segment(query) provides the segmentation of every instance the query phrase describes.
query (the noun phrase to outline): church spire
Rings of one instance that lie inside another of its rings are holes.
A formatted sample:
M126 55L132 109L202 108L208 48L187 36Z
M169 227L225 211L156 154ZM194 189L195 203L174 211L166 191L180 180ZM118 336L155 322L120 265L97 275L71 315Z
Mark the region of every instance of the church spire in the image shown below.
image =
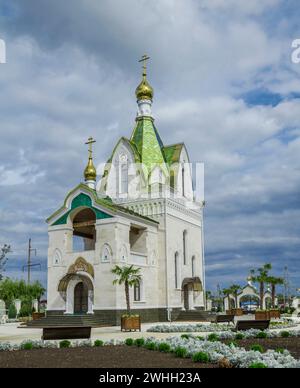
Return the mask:
M145 54L146 55L143 55L139 62L143 62L143 71L142 80L141 82L136 89L136 95L138 106L138 112L137 116L139 117L146 116L152 116L151 107L152 106L153 94L154 94L153 89L147 80L147 61L151 58Z
M96 142L91 136L86 143L89 147L89 151L88 149L89 154L89 158L88 163L84 171L84 175L85 181L88 186L93 189L95 189L96 175L96 169L93 163L92 150L92 144Z

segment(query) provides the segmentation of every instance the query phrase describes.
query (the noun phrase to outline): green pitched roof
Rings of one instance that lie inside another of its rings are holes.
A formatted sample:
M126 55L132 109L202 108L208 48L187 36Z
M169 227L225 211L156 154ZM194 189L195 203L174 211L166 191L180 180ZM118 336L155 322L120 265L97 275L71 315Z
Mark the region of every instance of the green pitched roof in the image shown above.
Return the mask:
M149 174L153 168L153 165L160 165L165 163L164 155L162 150L163 148L163 144L161 139L154 125L153 120L151 117L144 116L137 119L136 125L134 129L130 140L136 147L141 157L141 161L147 168Z
M166 146L163 149L163 151L165 156L166 162L170 165L173 163L179 162L180 155L183 147L184 145L183 143L179 143L177 144Z
M148 217L139 214L122 206L113 203L110 197L102 198L98 198L96 191L90 188L82 183L69 192L64 201L63 206L50 216L46 221L52 225L61 225L66 223L68 216L72 210L80 206L88 207L94 210L96 215L97 220L98 219L108 218L112 217L118 213L123 213L132 215L151 222L158 223L158 222ZM78 195L75 196L72 201L70 207L67 206L67 201L69 197L73 195L77 191L79 191ZM98 205L108 211L106 212L101 210L96 207ZM62 215L58 219L52 222L60 213ZM92 198L95 205L94 207L92 203Z

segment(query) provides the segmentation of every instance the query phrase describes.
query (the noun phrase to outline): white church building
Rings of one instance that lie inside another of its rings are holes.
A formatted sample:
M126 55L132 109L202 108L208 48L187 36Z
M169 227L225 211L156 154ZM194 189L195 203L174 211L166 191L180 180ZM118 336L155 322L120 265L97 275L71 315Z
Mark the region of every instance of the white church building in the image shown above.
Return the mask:
M194 196L191 165L185 143L169 145L164 144L155 126L152 112L153 90L146 78L146 62L148 58L144 55L143 78L136 90L138 110L133 131L130 138L122 137L117 143L105 165L104 172L98 181L93 161L92 148L93 139L89 138L89 157L88 164L84 172L84 181L68 193L62 206L47 219L49 236L48 262L47 315L82 315L89 314L103 323L118 324L120 316L126 309L124 286L113 285L114 276L111 271L115 265L133 265L141 269L142 280L139 285L131 289L131 306L135 313L141 315L143 322L152 321L165 321L171 317L175 319L182 311L203 310L205 305L205 287L203 233L203 209L204 203L196 202Z

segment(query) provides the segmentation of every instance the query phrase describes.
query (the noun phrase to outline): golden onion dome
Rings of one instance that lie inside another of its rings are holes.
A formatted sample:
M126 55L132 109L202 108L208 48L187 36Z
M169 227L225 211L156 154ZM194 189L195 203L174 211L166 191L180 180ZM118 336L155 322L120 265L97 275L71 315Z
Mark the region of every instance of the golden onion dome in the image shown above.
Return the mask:
M85 181L96 181L96 177L97 175L95 166L94 166L92 158L90 157L87 165L84 171L84 175Z
M154 91L153 93L153 89L151 86L148 82L144 73L143 78L143 79L136 89L136 97L138 101L141 100L151 100L152 102Z

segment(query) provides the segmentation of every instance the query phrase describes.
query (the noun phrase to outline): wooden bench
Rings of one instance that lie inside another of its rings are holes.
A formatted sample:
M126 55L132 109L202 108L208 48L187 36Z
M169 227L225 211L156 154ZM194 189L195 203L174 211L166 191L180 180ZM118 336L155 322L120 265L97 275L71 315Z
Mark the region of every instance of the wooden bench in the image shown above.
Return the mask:
M228 322L226 323L234 322L234 315L230 314L222 314L220 315L216 315L215 320L212 322L217 323L221 323Z
M71 339L89 339L91 336L91 327L89 326L78 326L80 327L72 326L66 326L62 327L54 326L52 327L43 327L42 341L43 340L48 340Z
M263 330L268 329L270 322L270 320L238 320L235 327L233 330L237 331L253 329Z

